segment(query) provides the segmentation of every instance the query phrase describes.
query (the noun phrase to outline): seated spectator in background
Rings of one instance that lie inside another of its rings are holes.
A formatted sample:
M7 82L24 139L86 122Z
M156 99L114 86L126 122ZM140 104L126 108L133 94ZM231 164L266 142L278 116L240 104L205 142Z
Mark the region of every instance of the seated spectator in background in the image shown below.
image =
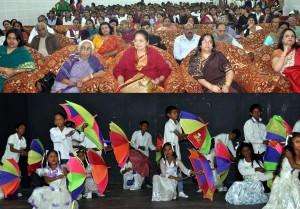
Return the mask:
M168 17L164 17L163 22L163 24L159 26L159 29L158 27L157 31L166 30L177 30L177 27L173 24L172 23L171 19Z
M17 22L17 19L13 19L10 21L11 25L12 27L14 23Z
M184 34L177 37L174 42L174 48L173 55L177 62L180 64L185 57L195 48L198 46L198 41L199 43L200 36L195 34L194 32L193 25L189 23L188 22L185 26L184 24Z
M7 31L12 28L11 22L9 20L4 20L3 22L3 26L4 30L3 31L5 35Z
M100 77L104 77L105 73L103 65L101 64L99 60L94 54L94 47L92 42L88 40L83 40L79 45L79 51L69 56L62 66L57 75L54 83L52 87L51 92L56 93L80 93L80 89L84 83L94 78Z
M271 23L272 19L273 19L273 15L271 15L271 12L270 7L266 7L264 10L264 14L260 16L259 20L257 21L260 23Z
M46 24L47 26L47 29L48 33L54 34L55 32L52 28L47 25L47 19L46 16L42 15L41 14L38 18L38 23L41 23L42 22ZM37 35L38 35L38 31L34 28L33 28L28 39L28 44L30 44L33 38Z
M237 34L233 28L232 28L228 25L229 19L228 21L228 16L226 15L222 15L220 18L220 23L223 23L226 27L226 32L227 34L233 36L231 37L238 39L236 38L240 38L240 35Z
M76 7L81 13L84 9L84 6L82 4L82 0L77 0Z
M69 29L66 34L66 37L70 38L74 43L78 45L81 41L82 40L81 37L82 33L80 20L76 18L73 21L73 28Z
M209 12L208 14L201 18L200 24L213 24L218 22L217 11L217 7L214 5L210 7Z
M231 44L240 48L243 49L243 46L240 44L239 44L237 40L231 36L227 34L226 26L222 23L218 23L216 26L216 29L214 35L213 33L214 41L217 42L225 42Z
M17 21L18 22L14 22L13 27L14 28L21 30L23 39L26 44L27 44L29 36L28 38L28 36L27 31L26 33L21 22Z
M271 31L276 32L277 31L279 27L279 23L281 22L280 18L275 17L277 18L273 18L271 22L271 26L272 25Z
M62 24L65 25L72 25L73 24L73 20L75 19L74 15L73 17L70 11L65 11L65 14L63 18L62 16Z
M284 21L283 21L279 23L279 27L276 33L271 32L271 33L267 35L265 39L264 44L265 45L269 46L277 42L278 42L279 38L281 34L284 29L289 28L289 23Z
M81 20L81 24L82 28L86 27L86 21L91 19L93 22L94 25L95 23L95 19L92 17L91 16L89 10L85 9L83 12L83 16Z
M251 13L254 14L256 18L254 20L256 23L256 25L259 21L260 17L264 15L261 11L261 6L260 5L256 5L254 8L255 11Z
M216 48L214 37L210 34L205 34L201 36L199 41L197 53L193 56L191 58L189 62L189 68L188 70L189 74L201 84L205 93L237 93L242 91L238 85L234 80L234 72L232 67L230 63L224 55L220 52L215 50Z
M90 38L90 37L95 35L97 34L99 30L96 28L94 23L92 19L87 19L85 25L85 30L82 31L82 40L84 40Z
M187 23L192 24L194 29L199 29L199 27L194 25L199 23L197 18L192 16L189 16L187 19Z
M162 26L164 18L165 17L164 14L160 13L158 13L156 17L156 21L154 23L155 31L156 31Z
M0 29L0 46L2 46L5 40L5 36L3 31Z
M128 14L127 16L127 20L129 24L129 26L131 29L135 29L136 30L140 29L140 25L133 22L134 18L132 14Z
M59 2L55 4L55 9L56 15L60 14L61 11L72 11L72 10L69 3L64 0L60 0Z
M179 13L180 14L176 15L176 21L173 22L180 24L181 25L183 25L187 23L187 16L185 10L186 9L182 7L181 9L180 7Z
M11 28L11 29L7 31L5 40L2 47L1 45L0 48L0 92L2 92L2 88L5 81L15 75L20 73L27 72L35 70L35 65L33 60L30 54L26 49L22 47L25 43L23 40L22 36L21 31L15 28Z
M70 7L72 11L72 12L76 10L75 1L76 0L70 0ZM68 11L68 10L67 9L67 11Z
M38 35L34 37L31 43L30 42L30 47L40 52L43 56L47 57L54 53L56 51L61 49L62 47L56 36L52 34L47 31L47 27L45 23L43 22L39 22L35 27L35 28L38 32Z
M262 29L263 28L255 24L255 21L253 17L249 17L248 20L247 25L248 25L247 29L244 30L241 34L242 37L246 37L251 34L257 31Z
M129 24L127 20L122 20L120 23L120 31L122 39L124 40L127 45L128 46L132 46L132 42L134 38L136 30L129 27Z
M58 19L55 15L54 11L50 10L48 13L48 18L47 22L50 27L54 28L58 25L61 25L59 20Z
M99 27L104 21L105 23L105 18L102 16L97 17L95 18L96 22L97 22L96 27Z
M171 68L158 51L153 47L147 47L149 42L149 36L147 32L143 30L140 30L135 33L134 46L127 49L126 50L115 67L113 73L117 81L119 86L118 91L123 92L136 92L153 93L164 92L163 85L165 80L167 79L171 72Z
M116 19L111 19L109 22L110 26L113 28L114 34L118 35L119 37L120 35L120 33L118 29L118 20Z
M287 77L291 84L291 89L293 92L300 93L300 49L296 41L296 36L295 32L291 29L287 28L282 31L282 32L279 39L277 49L273 52L271 60L271 64L274 71L278 72Z
M120 7L118 12L118 16L117 14L116 17L119 23L120 24L122 20L126 20L127 18L127 14L125 14L125 9L122 7Z
M148 32L149 36L149 45L155 46L164 50L166 50L167 49L165 45L162 41L160 37L156 35L153 34L152 31L153 33L150 22L144 21L143 23L142 21L141 28L144 30Z
M296 38L300 38L300 27L296 25L298 24L296 23L298 23L296 18L294 16L290 16L287 21L288 21L289 24L291 29L294 30L295 34L296 34Z
M257 24L256 16L255 15L250 13L250 8L246 7L242 7L240 8L241 12L242 15L239 17L237 25L238 29L238 33L240 33L246 29L247 27L247 25L249 17L253 17L255 21L255 24Z
M122 47L120 39L114 32L113 28L111 27L109 23L105 22L100 25L99 32L94 38L93 40L93 44L95 47L95 52L103 56L108 62L112 63L114 59L118 52L122 51Z

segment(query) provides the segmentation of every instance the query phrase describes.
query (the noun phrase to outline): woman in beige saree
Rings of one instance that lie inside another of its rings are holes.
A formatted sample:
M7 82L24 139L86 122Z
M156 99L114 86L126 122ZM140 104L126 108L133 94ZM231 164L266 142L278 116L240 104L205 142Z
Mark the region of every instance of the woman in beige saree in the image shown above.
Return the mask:
M140 30L136 32L134 40L134 47L131 47L126 50L115 67L113 73L116 78L118 82L118 88L117 92L127 93L131 92L134 93L159 93L164 92L163 84L165 80L171 74L171 69L162 56L155 47L149 47L149 36L147 32L143 30Z

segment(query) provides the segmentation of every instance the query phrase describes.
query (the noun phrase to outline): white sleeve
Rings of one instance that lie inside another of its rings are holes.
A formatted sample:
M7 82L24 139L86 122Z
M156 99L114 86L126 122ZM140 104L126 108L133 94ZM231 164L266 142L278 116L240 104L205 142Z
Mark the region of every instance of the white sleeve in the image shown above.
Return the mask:
M174 42L174 46L173 53L175 59L180 60L182 59L180 51L180 37L177 37Z
M8 139L8 142L6 142L10 145L14 145L15 141L14 143L14 139L13 135L10 135Z
M148 142L147 143L147 147L149 147L149 149L154 150L152 151L156 150L156 147L153 145L152 138L151 134L149 134Z
M33 28L28 39L28 44L30 44L31 43L33 38L37 35L36 29L34 28Z
M245 141L248 142L255 144L263 144L263 140L259 138L255 137L254 130L251 124L251 121L247 121L244 126L244 131Z
M237 42L237 40L233 38L232 43L232 45L236 46L242 49L243 49L243 46L241 44Z
M136 143L137 139L137 132L134 132L131 139L130 145L136 149L138 149L139 145Z
M80 140L82 139L79 134L77 130L73 129L71 129L76 131L74 133L71 137L72 139L79 142L83 142L81 141Z
M22 142L21 149L26 149L27 145L26 139L24 137L24 141Z
M233 146L233 144L231 140L229 140L228 147L229 150L231 154L235 157L236 157L236 151Z
M241 159L238 164L238 169L241 175L243 176L250 175L254 175L255 173L255 168L249 167L244 165L243 161Z
M160 164L161 176L164 177L169 177L170 175L166 173L166 169L165 160L163 158L160 160Z
M300 120L296 122L293 128L292 132L300 132Z
M66 37L71 38L72 38L70 35L70 31L69 29L66 33Z
M62 143L66 138L66 136L62 134L58 133L56 133L52 128L50 131L50 136L51 140L55 143Z
M184 165L181 160L177 160L178 165L180 169L185 175L190 176L190 174L191 170L187 169Z

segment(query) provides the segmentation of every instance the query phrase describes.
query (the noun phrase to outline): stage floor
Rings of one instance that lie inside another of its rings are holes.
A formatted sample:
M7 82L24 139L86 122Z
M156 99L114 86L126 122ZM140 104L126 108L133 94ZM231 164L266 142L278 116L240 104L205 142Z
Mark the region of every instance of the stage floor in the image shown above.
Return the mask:
M203 193L196 193L196 186L192 184L184 184L184 191L190 197L186 199L182 198L168 202L151 202L151 195L152 189L143 188L138 191L126 191L122 189L122 185L109 185L105 193L106 196L100 198L93 194L93 199L82 199L78 202L81 209L95 208L108 209L155 209L192 209L196 208L225 209L260 209L265 205L243 206L236 206L228 204L225 200L225 192L220 193L216 192L215 193L214 199L211 203L208 199L203 199ZM23 197L19 198L15 196L11 196L4 200L0 200L0 208L7 209L27 209L32 208L30 204L27 203L27 200L30 195L32 190L27 189L23 191Z

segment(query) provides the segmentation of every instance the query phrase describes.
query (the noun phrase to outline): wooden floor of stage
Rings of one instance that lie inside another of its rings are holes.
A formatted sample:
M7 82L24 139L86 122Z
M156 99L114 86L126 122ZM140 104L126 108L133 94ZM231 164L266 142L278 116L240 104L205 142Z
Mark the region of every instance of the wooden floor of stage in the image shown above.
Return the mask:
M211 203L211 201L203 198L203 193L196 193L196 186L192 184L185 184L184 189L185 193L190 197L186 199L180 198L167 202L151 202L151 195L152 189L143 188L137 191L126 191L122 189L122 185L109 185L105 193L106 196L100 198L93 194L93 199L82 199L78 201L80 209L96 208L103 209L172 209L193 209L197 208L222 209L260 209L265 205L243 206L237 206L231 205L225 201L225 192L220 193L216 192L215 193L214 199ZM27 203L27 200L33 190L27 189L23 191L23 197L19 198L13 195L4 200L0 200L0 209L27 209L32 208L30 204Z

